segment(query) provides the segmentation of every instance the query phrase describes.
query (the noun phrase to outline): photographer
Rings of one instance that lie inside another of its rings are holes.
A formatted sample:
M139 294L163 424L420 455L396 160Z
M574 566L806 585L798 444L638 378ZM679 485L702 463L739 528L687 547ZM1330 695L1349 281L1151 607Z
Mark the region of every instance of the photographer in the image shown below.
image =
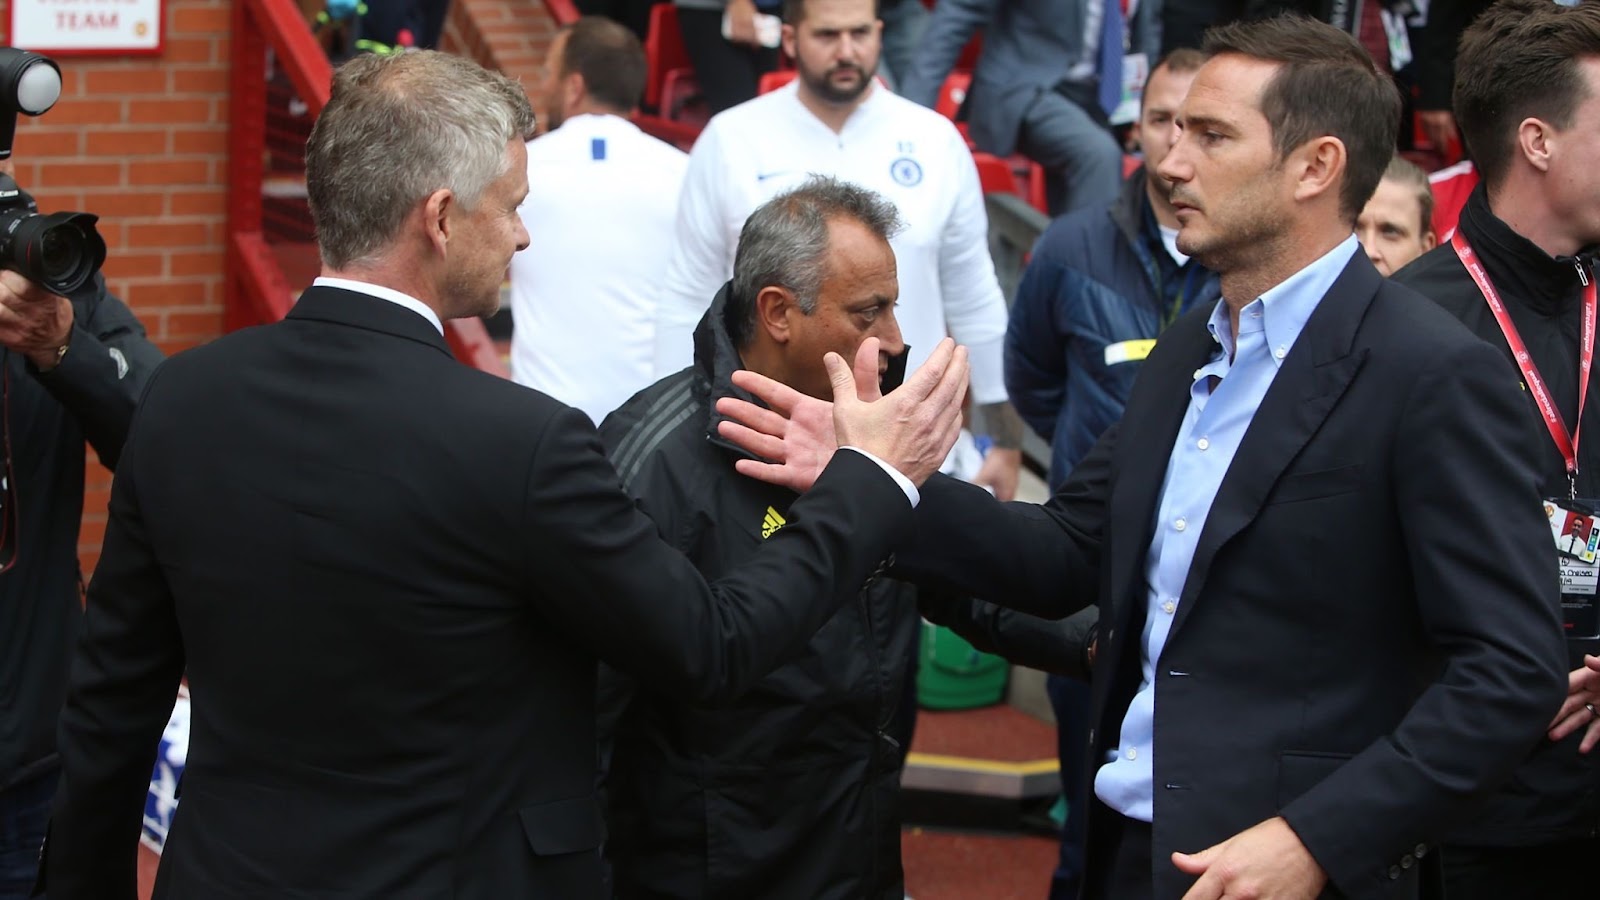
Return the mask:
M57 784L56 719L63 702L70 647L75 641L82 600L77 548L84 493L85 439L93 445L103 465L114 470L138 397L161 355L130 310L108 291L98 273L64 297L53 293L8 268L0 273L0 358L3 362L3 388L0 392L0 900L25 897L34 881L49 808ZM0 163L0 173L11 176L11 163Z

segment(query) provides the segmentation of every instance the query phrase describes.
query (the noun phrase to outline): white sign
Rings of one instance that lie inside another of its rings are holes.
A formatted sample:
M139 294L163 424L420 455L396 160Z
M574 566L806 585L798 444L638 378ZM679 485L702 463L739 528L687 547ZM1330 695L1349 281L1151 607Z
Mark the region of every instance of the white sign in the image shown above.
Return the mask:
M12 0L11 46L49 54L72 55L96 55L155 54L162 50L163 0Z

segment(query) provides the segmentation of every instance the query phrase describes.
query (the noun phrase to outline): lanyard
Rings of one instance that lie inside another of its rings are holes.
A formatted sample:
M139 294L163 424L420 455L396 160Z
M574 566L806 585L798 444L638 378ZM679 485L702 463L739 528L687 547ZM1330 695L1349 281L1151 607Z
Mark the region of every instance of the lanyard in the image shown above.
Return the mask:
M1533 362L1503 302L1459 227L1451 239L1454 250L1482 293L1497 321L1523 376L1524 382L1534 398L1558 451L1562 454L1569 482L1570 498L1576 500L1577 451L1596 341L1597 287L1584 271L1581 263L1576 264L1584 292L1579 370L1578 421L1570 435L1542 377Z

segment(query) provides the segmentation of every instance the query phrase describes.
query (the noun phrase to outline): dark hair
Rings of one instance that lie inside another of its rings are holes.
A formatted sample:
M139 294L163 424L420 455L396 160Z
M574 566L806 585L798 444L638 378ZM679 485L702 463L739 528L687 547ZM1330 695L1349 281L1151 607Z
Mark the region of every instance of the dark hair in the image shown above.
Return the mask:
M1517 141L1517 126L1528 117L1538 118L1561 130L1570 127L1577 104L1589 94L1578 63L1581 58L1600 56L1600 4L1586 2L1569 8L1547 0L1501 0L1479 17L1461 36L1456 65L1453 107L1461 135L1488 187L1496 188L1509 172Z
M1427 175L1419 166L1396 154L1383 172L1382 179L1409 189L1419 204L1420 214L1420 226L1417 234L1419 238L1432 230L1432 216L1435 202Z
M1151 75L1160 70L1165 69L1175 74L1190 74L1198 71L1204 64L1207 58L1205 54L1193 48L1181 47L1171 51L1160 59L1150 70Z
M1204 49L1208 55L1237 54L1281 65L1261 95L1261 110L1270 126L1279 160L1308 141L1321 136L1334 136L1344 144L1348 161L1339 199L1341 214L1352 224L1377 186L1394 151L1401 114L1401 97L1390 76L1379 69L1359 43L1347 32L1302 15L1292 14L1212 28L1205 34Z
M828 270L829 222L840 218L858 222L886 242L901 228L901 220L894 204L874 192L829 176L812 175L806 182L767 201L749 217L741 230L725 312L725 326L735 346L744 347L754 335L756 324L756 297L763 288L774 286L786 288L795 294L800 310L809 316L815 309L822 282Z
M804 18L807 0L782 0L780 13L783 23L791 25L798 25ZM874 20L880 17L882 4L880 0L872 0ZM921 0L898 0L898 2L921 2Z
M621 24L601 16L584 16L562 30L566 37L562 51L560 76L564 77L575 72L581 75L588 93L595 103L622 113L630 112L639 106L646 84L646 58L638 38Z

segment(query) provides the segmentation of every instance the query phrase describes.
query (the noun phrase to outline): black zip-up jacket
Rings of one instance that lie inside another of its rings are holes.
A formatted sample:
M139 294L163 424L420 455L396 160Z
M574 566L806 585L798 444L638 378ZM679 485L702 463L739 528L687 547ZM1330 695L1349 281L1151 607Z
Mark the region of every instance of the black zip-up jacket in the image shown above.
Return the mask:
M909 726L901 717L918 621L914 587L877 578L822 627L799 658L775 670L739 699L719 708L697 707L603 668L599 698L602 747L613 746L605 778L610 830L608 849L618 898L853 900L903 897L897 801ZM738 474L733 463L745 454L717 435L714 402L722 396L745 395L730 383L740 360L724 325L726 286L696 329L695 364L638 393L602 423L601 438L626 487L667 540L690 557L709 580L747 559L783 522L797 494Z
M63 702L69 657L81 615L78 543L85 479L85 439L93 445L102 463L114 470L142 387L162 357L130 310L107 291L98 275L70 296L75 319L66 354L55 368L41 373L19 353L3 351L6 386L4 413L13 476L17 487L18 536L16 566L0 575L0 790L51 771L56 761L56 721Z
M1587 251L1578 257L1552 258L1490 211L1483 185L1478 186L1464 207L1458 227L1481 261L1569 429L1577 412L1582 300L1585 281L1594 277L1594 259ZM1600 753L1578 754L1580 732L1559 743L1543 742L1494 796L1473 823L1458 834L1455 843L1477 846L1529 846L1600 833ZM1508 365L1516 365L1502 332L1481 291L1447 241L1396 273L1394 279L1439 303L1473 331L1505 352ZM1578 497L1600 499L1600 371L1592 371L1579 446ZM1530 421L1536 422L1544 449L1542 489L1547 497L1567 497L1569 485L1563 460L1535 407ZM1568 640L1570 668L1578 667L1583 652L1597 653L1594 641Z

